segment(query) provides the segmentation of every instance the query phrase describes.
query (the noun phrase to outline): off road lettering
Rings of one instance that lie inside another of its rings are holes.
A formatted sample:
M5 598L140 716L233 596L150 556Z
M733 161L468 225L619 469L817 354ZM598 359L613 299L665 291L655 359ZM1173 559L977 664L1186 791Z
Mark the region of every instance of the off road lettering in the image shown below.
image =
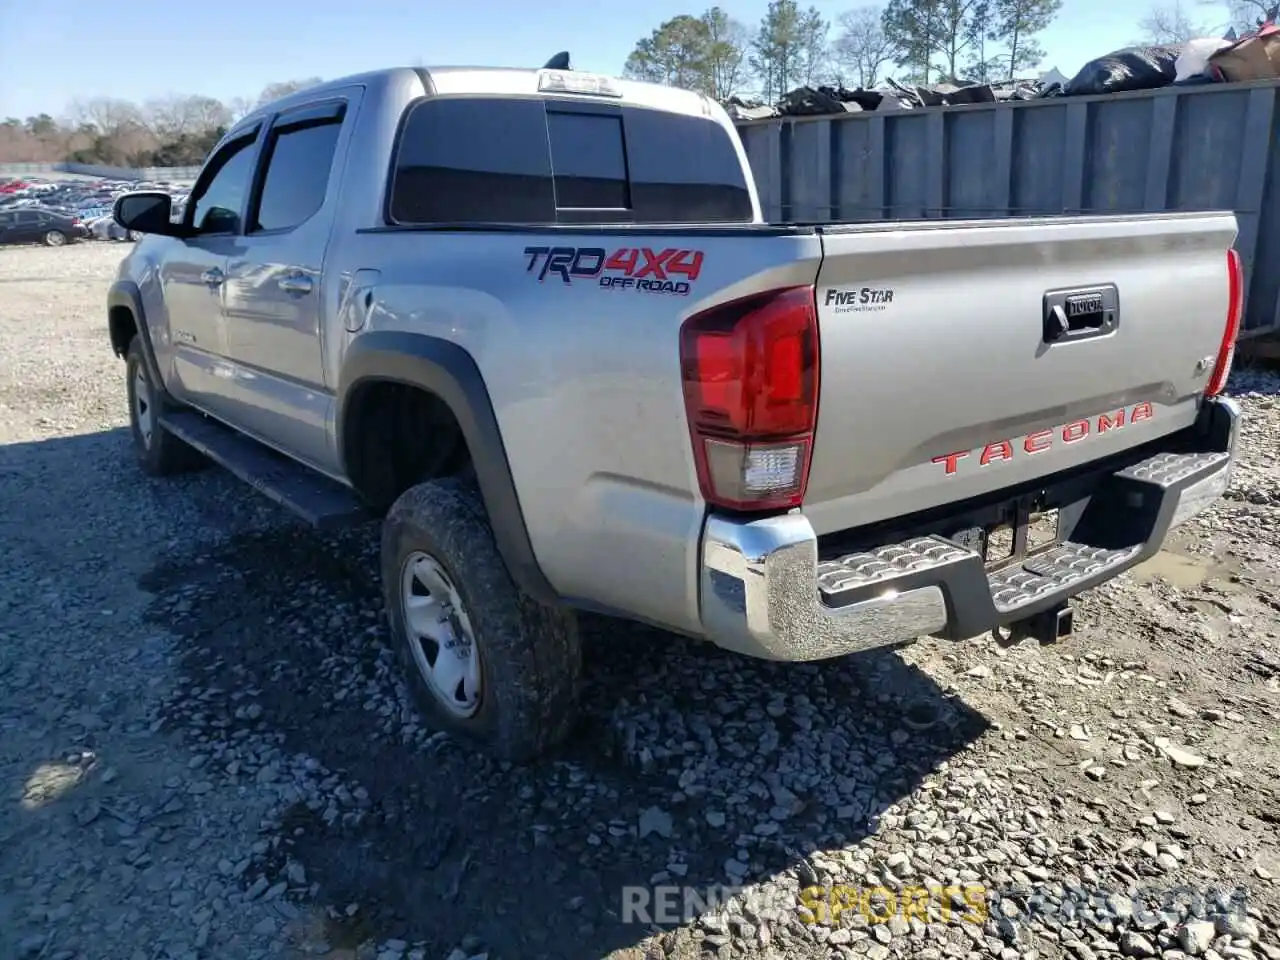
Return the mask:
M526 273L536 274L539 283L555 277L568 286L577 278L598 279L598 286L603 288L672 295L687 295L702 269L704 255L702 251L679 248L621 248L610 251L604 248L546 247L526 247L523 252L527 258Z

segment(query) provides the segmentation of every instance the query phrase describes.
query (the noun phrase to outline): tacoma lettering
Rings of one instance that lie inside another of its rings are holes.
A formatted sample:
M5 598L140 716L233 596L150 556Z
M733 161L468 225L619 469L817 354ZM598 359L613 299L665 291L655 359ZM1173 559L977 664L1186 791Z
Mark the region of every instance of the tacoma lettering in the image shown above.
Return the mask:
M959 469L959 461L974 455L980 467L1046 452L1056 445L1074 444L1091 436L1110 432L1154 417L1154 410L1151 402L1141 402L1130 408L1122 408L1087 419L1080 419L1050 430L1040 430L1021 437L994 441L978 449L953 452L933 457L932 463L942 465L945 475L955 475Z

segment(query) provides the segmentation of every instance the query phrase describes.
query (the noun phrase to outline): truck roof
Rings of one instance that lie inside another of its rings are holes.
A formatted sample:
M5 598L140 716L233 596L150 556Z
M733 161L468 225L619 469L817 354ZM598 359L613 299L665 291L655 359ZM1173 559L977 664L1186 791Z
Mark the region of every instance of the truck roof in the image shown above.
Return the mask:
M313 100L317 94L361 84L374 93L414 76L437 95L486 94L496 96L530 96L539 94L539 78L546 70L526 68L462 66L431 66L390 68L346 76L321 83L257 107L238 122L236 127L285 107ZM712 102L701 94L651 83L608 77L609 81L626 102L684 114L710 114ZM571 75L582 71L557 71Z

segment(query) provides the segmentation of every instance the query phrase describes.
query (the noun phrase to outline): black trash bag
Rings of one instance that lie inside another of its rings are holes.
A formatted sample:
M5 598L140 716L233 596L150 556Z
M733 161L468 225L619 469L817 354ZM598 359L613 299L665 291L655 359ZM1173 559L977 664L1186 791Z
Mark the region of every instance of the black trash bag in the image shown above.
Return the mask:
M924 87L917 86L912 89L922 106L929 107L942 106L946 104L946 100L944 95L936 90Z
M784 116L809 116L839 114L846 112L843 104L836 98L809 87L802 87L794 90L784 96L778 103L778 112Z
M846 112L860 112L865 109L874 109L874 106L868 107L864 105L864 99L863 95L869 92L852 90L843 87L819 86L817 89L819 93L828 96L841 103ZM879 95L875 94L873 103L879 103Z
M879 91L859 89L854 91L845 90L843 99L847 110L850 103L855 104L864 111L876 111L884 99L885 95Z
M1106 94L1134 90L1154 89L1172 84L1176 77L1176 61L1181 52L1181 45L1157 45L1157 46L1125 48L1088 62L1065 86L1064 93L1069 96Z

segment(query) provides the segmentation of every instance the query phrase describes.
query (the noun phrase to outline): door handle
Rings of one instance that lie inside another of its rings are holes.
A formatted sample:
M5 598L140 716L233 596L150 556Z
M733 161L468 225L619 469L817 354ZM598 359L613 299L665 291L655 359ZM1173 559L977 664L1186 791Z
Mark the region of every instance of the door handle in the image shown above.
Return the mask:
M278 285L281 290L292 293L309 293L312 289L312 282L310 278L304 275L295 275L284 276L278 280Z
M204 283L211 286L218 286L223 282L225 275L221 269L217 268L212 268L201 273L201 278Z

